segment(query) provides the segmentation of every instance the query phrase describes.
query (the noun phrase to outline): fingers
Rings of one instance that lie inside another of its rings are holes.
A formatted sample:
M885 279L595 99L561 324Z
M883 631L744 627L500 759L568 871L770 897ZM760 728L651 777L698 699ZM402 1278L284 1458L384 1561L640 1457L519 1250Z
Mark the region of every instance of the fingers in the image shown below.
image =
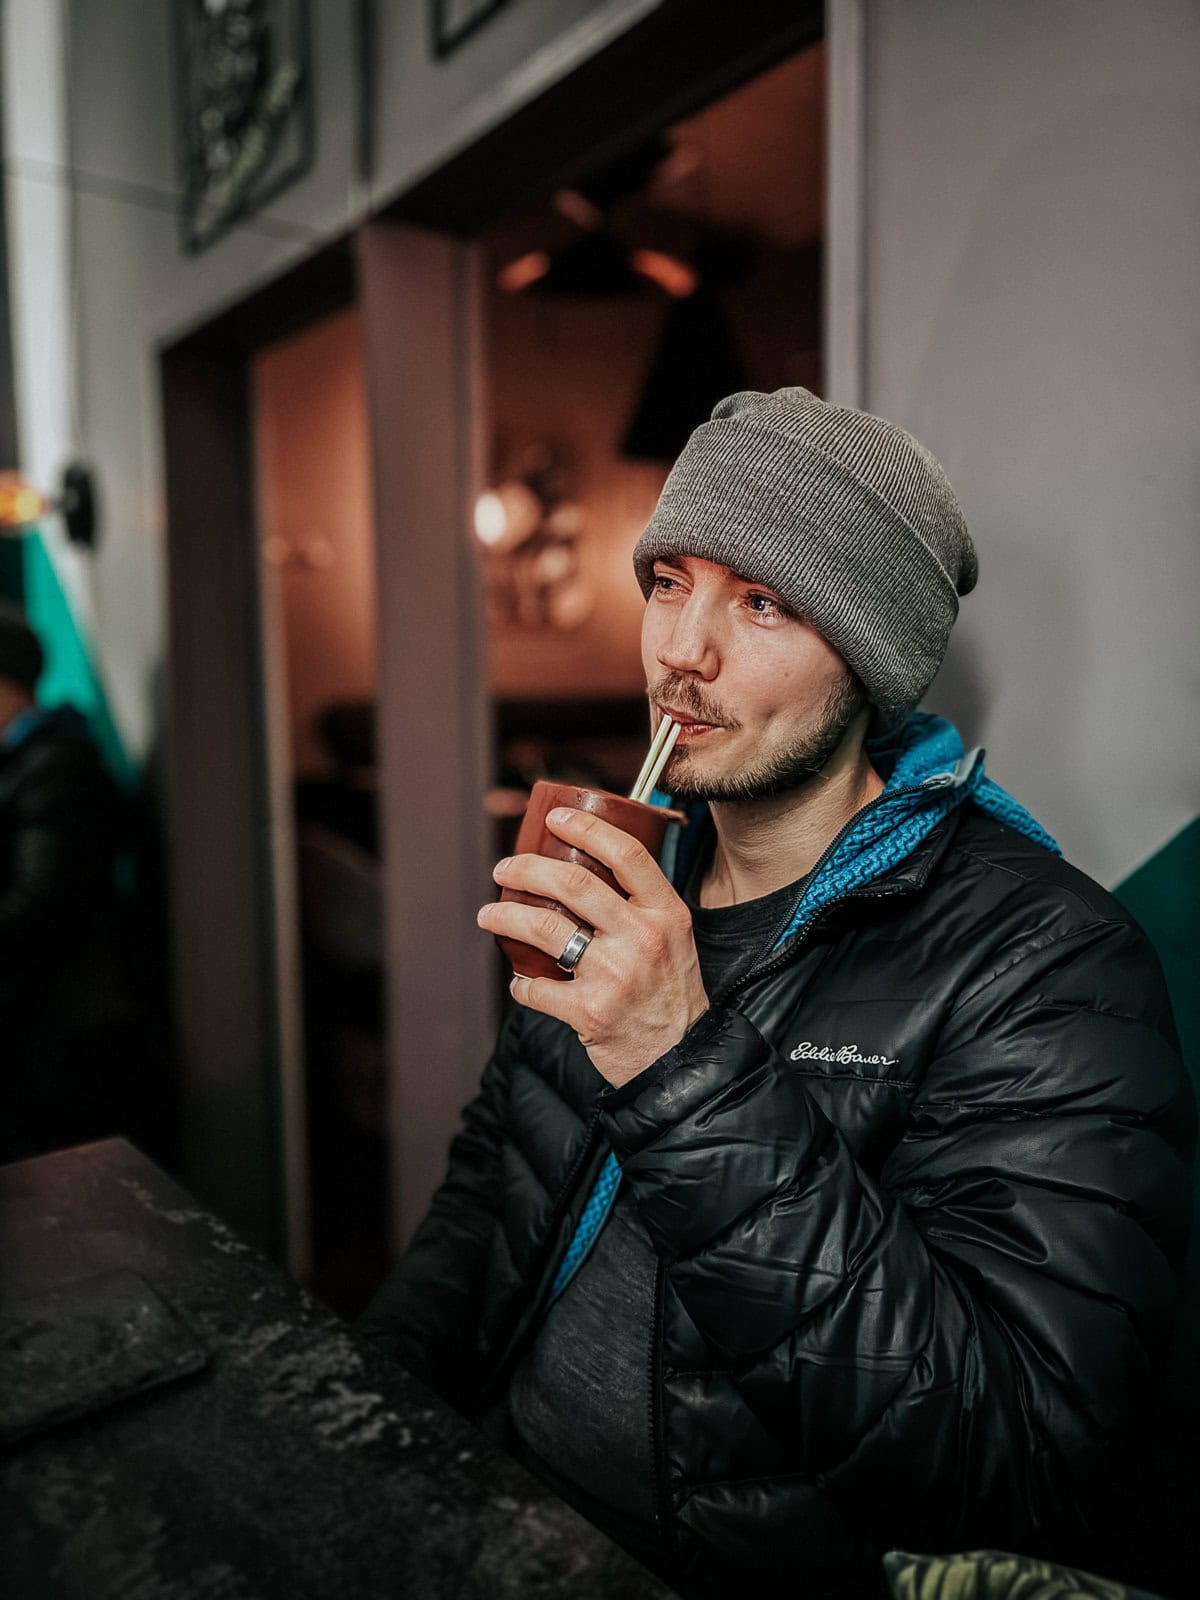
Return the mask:
M553 833L567 842L584 850L608 867L632 901L649 906L665 906L676 898L675 893L656 862L646 849L633 837L598 817L579 810L556 808L547 815L547 824Z
M530 854L524 854L501 861L493 870L493 877L500 885L557 901L578 918L593 928L611 928L622 922L626 901L584 865Z
M557 960L570 938L577 930L579 923L553 907L529 906L516 901L496 901L481 907L477 914L478 925L495 935L515 939L535 947Z
M546 978L529 978L515 974L510 983L510 994L520 1004L566 1023L578 1032L578 1016L579 1006L574 993L575 985Z

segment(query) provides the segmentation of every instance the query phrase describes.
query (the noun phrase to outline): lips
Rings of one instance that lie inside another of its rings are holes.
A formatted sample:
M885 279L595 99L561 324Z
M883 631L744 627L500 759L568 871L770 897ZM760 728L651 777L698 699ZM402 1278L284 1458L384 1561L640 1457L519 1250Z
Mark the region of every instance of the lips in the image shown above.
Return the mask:
M724 725L705 722L686 713L668 708L660 708L666 716L670 716L680 727L679 738L695 737L708 732L715 731Z

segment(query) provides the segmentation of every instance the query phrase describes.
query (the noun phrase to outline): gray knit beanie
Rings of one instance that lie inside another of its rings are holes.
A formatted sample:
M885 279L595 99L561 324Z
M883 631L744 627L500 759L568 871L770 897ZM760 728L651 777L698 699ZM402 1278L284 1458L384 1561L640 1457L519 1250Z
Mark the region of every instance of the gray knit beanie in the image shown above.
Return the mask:
M769 393L740 392L718 403L709 421L696 428L669 475L655 510L634 551L634 567L644 594L651 593L655 559L682 554L708 559L773 590L811 622L853 668L886 723L899 723L917 705L941 664L961 596L970 592L977 579L977 559L961 510L941 466L909 433L873 415L828 404L800 386Z

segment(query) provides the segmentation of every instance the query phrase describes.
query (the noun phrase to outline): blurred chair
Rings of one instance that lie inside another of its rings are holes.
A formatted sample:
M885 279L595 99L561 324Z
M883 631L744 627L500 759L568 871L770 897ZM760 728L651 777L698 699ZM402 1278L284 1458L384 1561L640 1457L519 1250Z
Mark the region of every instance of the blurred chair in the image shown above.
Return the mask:
M383 969L382 900L379 861L366 848L321 823L305 822L298 830L297 849L302 921L305 938L315 953L336 966L356 971Z
M297 829L297 852L304 977L304 1012L314 1266L313 1288L342 1315L355 1316L377 1286L388 1264L386 1090L381 864L367 848L324 824L309 821Z

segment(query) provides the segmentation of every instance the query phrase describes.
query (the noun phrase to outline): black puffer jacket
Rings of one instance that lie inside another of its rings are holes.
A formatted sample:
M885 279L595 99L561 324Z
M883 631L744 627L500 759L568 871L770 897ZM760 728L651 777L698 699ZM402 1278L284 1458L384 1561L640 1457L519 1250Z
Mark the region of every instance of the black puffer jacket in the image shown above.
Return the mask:
M883 1547L1087 1550L1089 1501L1170 1329L1185 1239L1194 1112L1157 963L1144 938L1110 895L1056 857L968 804L949 815L903 863L828 909L694 1026L676 1049L619 1091L605 1090L573 1033L554 1021L520 1010L508 1019L429 1216L363 1328L470 1414L503 1391L606 1149L615 1150L658 1256L652 1418L667 1571L686 1593L805 1597L872 1593Z
M61 707L34 714L18 739L0 741L0 1160L10 1160L126 1128L115 1120L114 1077L128 1068L131 1003L117 948L114 867L123 822L121 798L78 711Z

